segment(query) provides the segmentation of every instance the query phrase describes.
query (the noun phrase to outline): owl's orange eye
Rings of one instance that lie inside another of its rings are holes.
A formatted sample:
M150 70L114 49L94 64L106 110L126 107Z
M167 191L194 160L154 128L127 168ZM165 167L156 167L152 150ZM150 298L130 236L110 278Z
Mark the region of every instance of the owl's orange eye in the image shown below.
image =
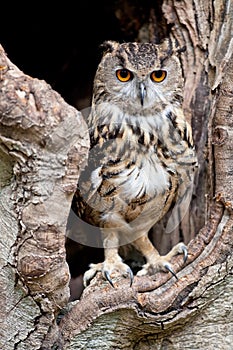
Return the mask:
M119 81L123 82L127 82L133 78L133 76L132 72L128 71L130 70L124 69L120 69L116 71L116 77L117 77Z
M154 71L150 74L152 75L150 76L152 81L158 83L162 82L166 77L167 76L167 72L163 70L156 70L158 71Z

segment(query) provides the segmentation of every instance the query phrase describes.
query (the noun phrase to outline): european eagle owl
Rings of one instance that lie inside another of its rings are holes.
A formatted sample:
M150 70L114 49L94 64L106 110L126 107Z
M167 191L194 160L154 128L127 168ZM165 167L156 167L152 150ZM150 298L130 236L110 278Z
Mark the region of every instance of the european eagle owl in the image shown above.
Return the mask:
M100 227L104 250L104 262L90 265L90 269L84 274L84 285L87 285L98 271L113 285L112 276L118 274L129 278L132 285L133 272L119 254L119 247L130 242L144 257L146 262L138 272L138 276L154 274L158 271L166 271L177 277L169 260L176 254L182 254L185 262L188 253L185 244L181 242L174 246L167 255L161 256L148 238L148 230L173 207L188 207L197 160L193 144L191 127L186 120L182 109L183 95L183 79L177 49L171 41L167 40L159 45L148 43L120 43L106 40L103 45L104 52L95 75L91 110L88 119L88 125L91 144L87 168L82 172L72 206L75 213L88 224ZM176 217L174 208L173 220Z

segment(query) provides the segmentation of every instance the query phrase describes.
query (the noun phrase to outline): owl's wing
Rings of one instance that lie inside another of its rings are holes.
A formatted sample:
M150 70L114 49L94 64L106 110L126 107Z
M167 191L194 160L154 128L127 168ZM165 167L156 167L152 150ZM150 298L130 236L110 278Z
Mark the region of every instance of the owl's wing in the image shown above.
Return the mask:
M180 181L176 196L173 202L173 208L170 216L167 223L166 229L166 233L170 233L177 228L187 213L189 209L192 198L194 185L194 180L195 174L198 164L195 149L193 145L192 130L190 125L184 118L181 113L180 118L178 112L175 120L176 124L176 127L179 131L182 140L186 142L186 150L178 159L178 164L180 164L177 169Z
M183 110L179 108L174 108L173 116L175 116L173 123L175 123L175 128L177 128L179 130L180 134L182 140L187 142L187 147L191 150L195 149L194 148L193 142L192 131L191 125L187 122L183 113Z
M99 226L99 214L101 211L101 207L99 201L98 190L102 180L100 176L101 169L103 165L103 159L103 152L101 152L101 147L98 146L89 150L88 160L87 164L85 168L81 173L75 194L73 198L72 207L73 211L84 221L94 226Z
M98 142L93 145L89 152L88 164L80 177L79 181L72 205L73 210L84 220L93 225L102 226L101 221L101 217L106 213L115 207L115 211L119 211L120 202L123 202L123 198L119 192L121 183L123 183L127 177L130 171L130 160L126 159L124 160L116 150L116 145L117 141L113 140L102 141L98 139Z
M176 229L182 221L187 213L188 213L191 201L192 200L193 190L194 184L193 186L193 181L190 180L189 183L182 183L179 187L177 194L174 201L173 202L173 207L167 223L165 231L166 233L170 233Z
M98 142L90 149L86 168L82 171L72 203L72 208L73 212L72 221L73 227L76 226L73 231L72 239L84 244L91 246L96 244L99 246L103 244L92 237L99 236L99 229L105 229L105 232L113 227L117 228L121 228L127 231L127 223L124 219L127 212L127 197L121 192L122 186L131 171L130 160L118 158L114 149L114 141L106 142ZM79 234L80 230L85 231L85 236Z

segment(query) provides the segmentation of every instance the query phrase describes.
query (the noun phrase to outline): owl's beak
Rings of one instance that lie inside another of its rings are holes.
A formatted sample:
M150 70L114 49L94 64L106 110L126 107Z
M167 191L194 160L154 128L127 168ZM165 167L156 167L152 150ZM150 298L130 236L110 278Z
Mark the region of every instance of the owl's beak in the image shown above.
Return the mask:
M141 82L139 85L139 92L141 104L143 107L144 101L144 99L146 95L146 88L144 84L144 83Z

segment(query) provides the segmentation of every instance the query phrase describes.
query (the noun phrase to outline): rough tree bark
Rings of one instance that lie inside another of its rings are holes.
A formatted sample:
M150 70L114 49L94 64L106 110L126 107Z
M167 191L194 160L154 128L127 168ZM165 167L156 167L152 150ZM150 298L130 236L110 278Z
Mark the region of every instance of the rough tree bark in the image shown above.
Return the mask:
M87 155L89 140L86 125L78 111L65 103L58 93L54 92L49 85L44 82L24 75L7 57L0 46L0 84L1 88L0 103L0 230L1 234L0 253L0 289L1 293L0 302L0 349L37 349L41 347L47 333L52 333L56 326L56 317L59 311L67 304L69 297L69 270L66 262L65 247L65 235L66 223L72 198L77 182L80 169L84 166ZM50 345L45 345L46 349L50 349Z
M196 199L193 232L202 225L198 233L189 243L189 256L187 264L183 267L180 256L173 260L179 278L178 282L167 274L159 273L152 277L135 278L132 289L125 280L116 281L117 288L113 288L97 277L83 293L80 300L68 304L69 292L69 273L65 258L64 240L66 222L72 197L80 170L84 166L88 148L87 130L80 114L70 106L44 82L24 75L6 56L2 48L0 54L0 227L1 236L0 299L0 348L5 349L136 349L144 350L155 349L232 349L233 337L233 319L232 302L233 280L232 274L233 258L232 250L233 210L232 186L233 132L232 113L233 89L233 41L232 36L233 0L198 0L190 1L164 0L162 6L164 17L170 29L170 33L186 50L182 55L182 62L185 79L185 112L192 123L200 166L197 178ZM150 39L154 40L156 27L150 23Z

